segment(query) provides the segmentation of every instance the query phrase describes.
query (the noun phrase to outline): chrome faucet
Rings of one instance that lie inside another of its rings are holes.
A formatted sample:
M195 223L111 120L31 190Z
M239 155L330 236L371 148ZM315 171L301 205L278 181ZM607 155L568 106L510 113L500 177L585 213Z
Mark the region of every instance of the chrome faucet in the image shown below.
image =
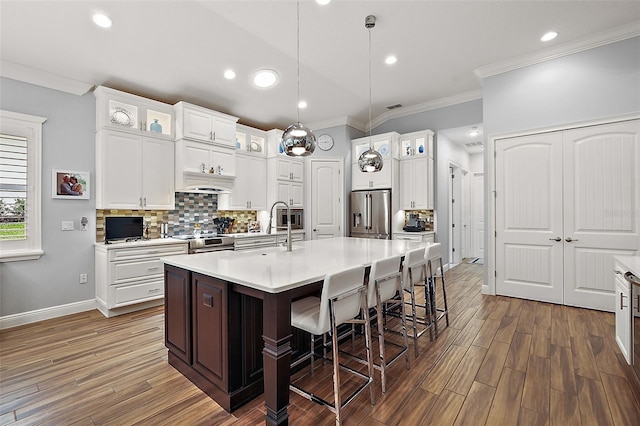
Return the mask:
M272 225L271 225L273 217L273 209L277 204L281 204L285 206L287 210L287 251L290 252L292 251L291 232L290 208L288 204L282 201L276 201L271 205L270 211L269 222L267 228L267 234L271 234Z

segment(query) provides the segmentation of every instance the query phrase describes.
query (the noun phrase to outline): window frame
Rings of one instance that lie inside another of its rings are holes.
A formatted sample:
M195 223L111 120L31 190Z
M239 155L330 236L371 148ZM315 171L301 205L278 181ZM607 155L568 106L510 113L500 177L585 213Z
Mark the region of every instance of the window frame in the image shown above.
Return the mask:
M46 118L8 111L0 110L0 133L27 138L27 207L26 214L27 238L23 240L0 241L0 262L31 260L39 259L43 255L42 244L42 223L41 216L42 194L42 128Z

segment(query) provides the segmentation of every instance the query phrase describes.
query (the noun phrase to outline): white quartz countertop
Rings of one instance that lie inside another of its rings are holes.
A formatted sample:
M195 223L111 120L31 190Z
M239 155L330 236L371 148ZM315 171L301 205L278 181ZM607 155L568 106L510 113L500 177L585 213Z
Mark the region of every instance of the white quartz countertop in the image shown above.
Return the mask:
M622 264L626 269L623 271L621 271L624 275L627 271L631 271L635 276L640 277L640 256L614 256L614 260L615 260Z
M383 240L341 237L335 238L306 241L294 243L292 252L287 252L285 247L274 247L245 251L224 251L166 257L161 259L167 264L242 285L269 293L278 293L322 280L327 273L334 273L360 265L368 266L374 261L405 254L408 250L430 245L426 243L398 240Z

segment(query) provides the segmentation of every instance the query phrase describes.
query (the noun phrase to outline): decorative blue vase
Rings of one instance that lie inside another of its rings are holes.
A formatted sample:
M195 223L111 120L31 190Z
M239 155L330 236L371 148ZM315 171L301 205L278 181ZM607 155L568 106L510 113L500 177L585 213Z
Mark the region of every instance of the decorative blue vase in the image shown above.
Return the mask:
M280 154L284 153L284 149L282 145L283 144L279 144L279 153L282 153Z
M423 153L424 152L424 148L423 145L420 145L418 149L419 153Z
M239 149L241 146L239 141L236 137L236 144L235 142L236 149Z
M154 122L150 124L150 131L153 132L158 133L162 133L162 126L159 122L158 124L158 119L154 119Z

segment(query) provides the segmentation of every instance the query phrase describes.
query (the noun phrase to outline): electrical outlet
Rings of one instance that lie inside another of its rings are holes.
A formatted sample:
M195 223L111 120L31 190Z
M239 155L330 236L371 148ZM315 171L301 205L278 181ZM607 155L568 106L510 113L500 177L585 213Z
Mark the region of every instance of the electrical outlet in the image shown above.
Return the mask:
M86 284L88 280L87 273L81 273L79 278L80 282L80 284Z

